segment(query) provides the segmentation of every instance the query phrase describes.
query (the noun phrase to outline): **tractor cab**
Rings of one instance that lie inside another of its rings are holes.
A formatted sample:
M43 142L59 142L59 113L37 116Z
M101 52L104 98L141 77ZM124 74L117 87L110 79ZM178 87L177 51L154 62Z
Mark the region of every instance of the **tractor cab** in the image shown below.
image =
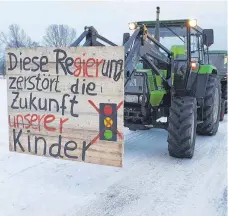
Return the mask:
M145 26L146 30L149 35L155 39L166 48L172 52L173 66L173 70L171 75L170 68L166 65L159 61L154 61L162 76L166 79L172 76L172 84L174 79L174 74L176 75L176 79L181 85L177 83L177 88L185 88L185 83L184 79L187 80L189 75L192 71L197 72L200 65L208 63L205 54L207 51L204 45L210 46L213 42L213 29L208 29L204 30L200 28L197 24L197 20L183 19L185 20L158 20L153 21L143 21L131 23L129 25L129 30L135 30L141 26ZM157 80L157 90L168 89L163 84L161 80L161 76L157 75L153 76L151 67L147 65L147 63L140 59L137 65L137 72L144 73L148 76L147 80L149 80L149 87L148 87L151 91L155 90L154 85ZM126 88L126 93L133 93L140 92L142 88L136 83L142 83L141 78L133 76ZM157 46L153 44L154 51L159 52L167 58L170 57L164 50ZM159 102L151 104L154 106ZM190 67L187 66L190 64Z
M143 90L145 91L145 99L147 103L154 107L160 105L164 95L168 93L168 90L164 84L160 75L154 75L149 65L141 59L137 62L136 72L131 77L128 83L125 88L125 103L135 106L141 107ZM173 53L174 67L175 71L182 71L186 70L187 56L187 47L186 40L187 30L182 21L176 20L172 21L160 21L159 33L159 37L157 40L166 47ZM136 25L146 25L148 33L152 36L156 35L156 22L151 21L151 22L146 21L144 22L137 22ZM167 79L169 75L167 66L159 62L155 62L158 67L159 71L164 78ZM157 50L167 57L166 53L161 49L155 47L154 45L154 50L158 49ZM172 74L172 81L174 77L174 74Z

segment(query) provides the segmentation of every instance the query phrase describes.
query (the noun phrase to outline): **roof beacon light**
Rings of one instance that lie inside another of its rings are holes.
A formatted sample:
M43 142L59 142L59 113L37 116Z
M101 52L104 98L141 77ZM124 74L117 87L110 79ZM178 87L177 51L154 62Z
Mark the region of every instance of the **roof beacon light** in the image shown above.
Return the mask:
M131 30L135 30L137 28L137 24L135 22L131 22L130 24L129 22L129 29Z
M193 20L189 20L189 22L188 22L190 27L196 27L197 25L197 20L195 19L191 19Z

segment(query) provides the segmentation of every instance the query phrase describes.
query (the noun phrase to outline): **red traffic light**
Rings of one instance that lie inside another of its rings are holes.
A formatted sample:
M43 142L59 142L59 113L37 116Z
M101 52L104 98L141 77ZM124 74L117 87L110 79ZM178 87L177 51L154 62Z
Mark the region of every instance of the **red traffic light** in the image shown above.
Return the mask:
M107 115L111 115L113 111L112 108L113 107L109 105L105 105L104 108L104 114Z

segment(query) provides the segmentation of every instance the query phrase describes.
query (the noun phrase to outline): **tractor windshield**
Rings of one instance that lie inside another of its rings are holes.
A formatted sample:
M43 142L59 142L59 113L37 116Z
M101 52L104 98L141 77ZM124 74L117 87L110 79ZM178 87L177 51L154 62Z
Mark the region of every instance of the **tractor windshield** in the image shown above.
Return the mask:
M159 30L160 32L160 43L167 48L172 51L174 47L178 47L182 46L184 48L184 52L180 53L182 54L182 59L187 59L186 50L186 40L187 28L185 27L176 27L164 26L166 27L160 26ZM149 33L153 36L155 36L155 28L149 27L148 30Z
M227 71L227 56L226 54L218 53L210 53L209 56L210 60L210 64L214 65L220 73L224 73L224 75Z

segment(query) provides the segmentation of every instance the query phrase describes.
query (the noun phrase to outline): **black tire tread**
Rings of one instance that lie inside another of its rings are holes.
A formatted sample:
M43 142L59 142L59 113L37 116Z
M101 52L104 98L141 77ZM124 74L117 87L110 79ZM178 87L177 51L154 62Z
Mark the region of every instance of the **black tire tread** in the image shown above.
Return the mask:
M197 133L200 135L215 135L217 132L219 125L219 120L221 108L221 99L220 97L219 104L220 104L219 109L218 119L214 125L213 122L213 108L214 92L217 86L219 91L219 95L221 98L221 85L219 80L218 77L211 75L210 75L208 79L208 83L207 83L205 96L204 100L203 117L203 123L197 125Z
M226 100L227 102L227 83L223 84L222 85L222 98ZM227 103L225 106L225 114L227 114Z
M222 98L226 100L227 100L227 84L222 84Z
M196 119L197 111L197 107L196 100L194 97L190 97L186 96L187 97L173 97L170 110L170 114L168 120L169 124L168 129L168 148L170 156L178 158L192 158L194 153L195 141L195 135L194 133L193 143L190 143L191 135L188 129L192 127L192 115L196 114L195 115L195 121ZM195 128L196 126L196 122L194 124Z
M225 108L225 99L222 99L221 106L220 117L220 121L223 121L224 120Z

